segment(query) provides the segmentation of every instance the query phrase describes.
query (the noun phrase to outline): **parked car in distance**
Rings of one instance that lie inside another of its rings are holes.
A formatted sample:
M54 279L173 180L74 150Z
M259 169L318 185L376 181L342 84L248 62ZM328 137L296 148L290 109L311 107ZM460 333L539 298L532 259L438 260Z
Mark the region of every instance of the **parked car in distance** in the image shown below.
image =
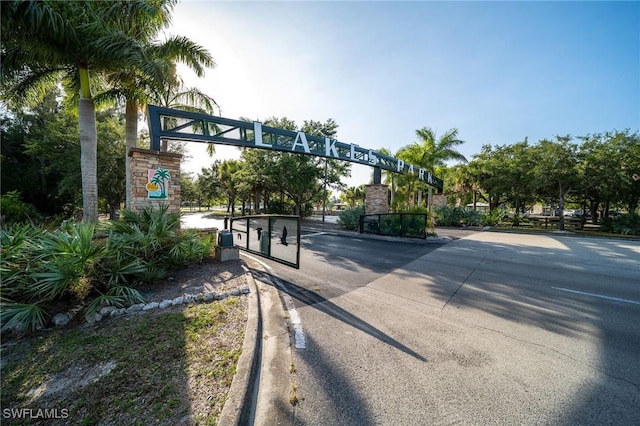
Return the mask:
M576 210L574 213L574 217L582 217L584 213L584 215L586 220L590 220L591 219L591 215L588 211L585 215L584 212L580 210Z

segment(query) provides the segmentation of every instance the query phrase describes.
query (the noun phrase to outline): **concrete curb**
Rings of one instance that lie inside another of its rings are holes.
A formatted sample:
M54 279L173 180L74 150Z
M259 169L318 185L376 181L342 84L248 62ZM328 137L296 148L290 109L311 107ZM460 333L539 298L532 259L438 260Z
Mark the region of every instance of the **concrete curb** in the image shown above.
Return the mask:
M310 225L305 224L304 230L318 232L323 232L327 234L352 237L354 238L378 240L395 242L400 241L404 243L418 244L422 245L427 244L441 244L450 242L451 238L446 237L436 238L429 238L425 239L389 236L365 233L360 233L356 231L342 230ZM300 238L304 238L303 234Z
M219 425L250 425L252 420L259 375L261 355L262 315L260 305L260 296L253 275L243 262L243 268L246 272L250 290L249 297L248 316L241 356L236 367L236 371L218 422Z

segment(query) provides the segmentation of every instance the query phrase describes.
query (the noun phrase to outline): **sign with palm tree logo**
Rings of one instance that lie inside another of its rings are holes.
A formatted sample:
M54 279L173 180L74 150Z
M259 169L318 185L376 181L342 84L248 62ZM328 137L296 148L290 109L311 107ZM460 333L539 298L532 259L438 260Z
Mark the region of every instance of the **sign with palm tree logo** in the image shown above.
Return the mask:
M171 178L170 172L166 169L162 168L156 169L148 169L148 182L146 185L146 189L148 192L148 199L160 199L164 200L168 199L168 189L169 181Z

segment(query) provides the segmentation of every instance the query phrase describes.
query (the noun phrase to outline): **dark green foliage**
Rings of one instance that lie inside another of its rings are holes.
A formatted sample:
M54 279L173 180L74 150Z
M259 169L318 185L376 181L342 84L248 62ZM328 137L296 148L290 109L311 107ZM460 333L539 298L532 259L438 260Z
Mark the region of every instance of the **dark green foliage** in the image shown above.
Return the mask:
M437 206L434 210L435 221L438 226L476 226L480 224L488 225L491 219L487 219L487 214L483 215L478 211L474 210L466 210L461 207Z
M16 191L12 191L0 196L0 221L7 223L15 223L29 221L37 221L42 217L33 205L24 202L20 200L20 194Z
M484 213L481 218L480 221L482 225L491 226L498 226L504 218L506 213L504 209L494 209Z
M426 221L424 216L418 214L414 215L412 214L402 215L398 213L381 216L380 233L383 234L398 236L424 236L426 231Z
M460 207L439 206L439 207L434 208L435 223L439 226L460 226L465 213L464 209Z
M272 214L282 214L291 215L295 211L295 207L292 202L284 201L270 201L269 204L267 213Z
M364 206L359 206L354 208L346 210L339 215L338 220L338 225L345 229L352 230L359 230L359 224L360 216L364 214Z
M625 235L640 235L640 214L633 212L632 213L620 215L616 218L608 217L603 218L601 225L601 231L615 233Z
M48 232L34 225L17 225L0 230L2 286L2 330L15 329L34 329L45 325L47 317L70 305L81 304L87 315L93 315L102 306L108 305L122 307L143 301L143 296L135 289L141 283L154 281L164 277L166 270L199 262L209 255L213 246L212 237L200 237L196 231L179 232L180 214L167 213L167 206L156 210L124 211L123 220L110 223L103 230L97 231L94 225L71 222L64 223L57 229Z

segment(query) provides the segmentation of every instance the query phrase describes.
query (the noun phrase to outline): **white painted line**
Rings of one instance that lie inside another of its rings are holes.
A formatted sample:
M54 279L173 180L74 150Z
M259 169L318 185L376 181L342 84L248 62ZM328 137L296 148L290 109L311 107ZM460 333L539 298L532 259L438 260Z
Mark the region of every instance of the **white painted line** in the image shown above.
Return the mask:
M327 233L325 232L315 232L317 233L307 234L301 235L300 238L311 237L320 235L324 235Z
M568 289L564 288L550 287L557 290L584 295L605 299L615 301L626 303L636 304L640 305L640 301L636 301L628 299L625 299L614 297L591 293Z
M257 258L243 252L241 254L255 261L267 269L277 288L280 289L291 323L293 330L294 342L295 348L303 350L306 349L306 340L301 319L295 307L292 297L284 291L284 287L280 282L278 278L273 275L273 271L271 267Z

